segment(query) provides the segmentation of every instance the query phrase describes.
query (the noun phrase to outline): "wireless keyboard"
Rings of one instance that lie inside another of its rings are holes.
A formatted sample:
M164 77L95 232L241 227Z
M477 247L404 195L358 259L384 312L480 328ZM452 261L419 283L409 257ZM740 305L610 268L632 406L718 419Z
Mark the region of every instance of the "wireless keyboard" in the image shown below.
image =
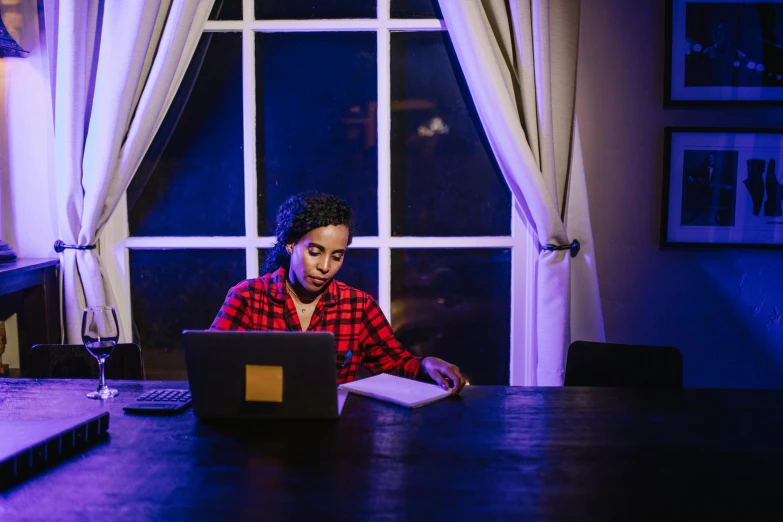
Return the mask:
M189 390L173 389L154 389L146 392L140 396L132 403L124 407L123 410L128 413L134 413L151 414L155 413L168 414L174 414L182 412L190 406L191 402L191 394Z

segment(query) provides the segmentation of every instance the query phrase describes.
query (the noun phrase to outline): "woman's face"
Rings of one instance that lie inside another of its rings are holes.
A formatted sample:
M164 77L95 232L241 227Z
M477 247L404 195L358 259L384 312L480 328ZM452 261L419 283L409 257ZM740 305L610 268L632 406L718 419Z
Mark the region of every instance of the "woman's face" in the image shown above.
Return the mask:
M291 255L291 261L288 277L291 284L312 293L317 293L324 289L329 282L341 268L348 244L349 232L345 225L330 225L312 230L298 241L286 247Z

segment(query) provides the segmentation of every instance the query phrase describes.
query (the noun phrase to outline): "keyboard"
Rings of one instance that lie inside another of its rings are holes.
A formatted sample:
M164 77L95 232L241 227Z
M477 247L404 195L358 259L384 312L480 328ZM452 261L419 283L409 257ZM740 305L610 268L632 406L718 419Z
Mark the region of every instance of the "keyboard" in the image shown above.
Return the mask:
M174 414L182 412L191 405L191 394L189 390L173 389L154 389L146 392L140 396L132 403L124 407L123 410L128 413L135 413L152 414L156 413L167 414Z

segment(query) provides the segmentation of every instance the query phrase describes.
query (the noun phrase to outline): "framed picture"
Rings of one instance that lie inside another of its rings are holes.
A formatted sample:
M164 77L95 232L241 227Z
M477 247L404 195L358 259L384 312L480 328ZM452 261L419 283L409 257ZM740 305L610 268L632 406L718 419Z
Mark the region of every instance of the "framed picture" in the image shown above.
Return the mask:
M746 0L667 0L667 56L665 101L668 105L700 103L783 103L783 0L750 1Z
M783 187L780 167L783 160L783 130L747 130L680 128L665 128L665 142L666 148L662 213L661 246L727 245L783 246Z

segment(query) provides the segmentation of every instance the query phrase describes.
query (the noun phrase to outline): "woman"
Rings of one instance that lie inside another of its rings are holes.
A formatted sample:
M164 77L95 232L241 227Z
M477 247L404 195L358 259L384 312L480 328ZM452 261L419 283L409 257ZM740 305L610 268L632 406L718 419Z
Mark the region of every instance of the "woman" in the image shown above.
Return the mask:
M444 388L458 394L466 382L456 366L434 357L418 358L402 348L380 308L371 296L334 279L343 264L347 248L352 239L353 227L350 208L344 201L334 196L311 191L292 196L279 207L276 223L276 244L267 254L261 277L241 282L230 290L210 329L217 330L282 330L327 331L334 333L337 347L337 384L354 381L361 363L372 373L389 373L409 378L427 375Z

